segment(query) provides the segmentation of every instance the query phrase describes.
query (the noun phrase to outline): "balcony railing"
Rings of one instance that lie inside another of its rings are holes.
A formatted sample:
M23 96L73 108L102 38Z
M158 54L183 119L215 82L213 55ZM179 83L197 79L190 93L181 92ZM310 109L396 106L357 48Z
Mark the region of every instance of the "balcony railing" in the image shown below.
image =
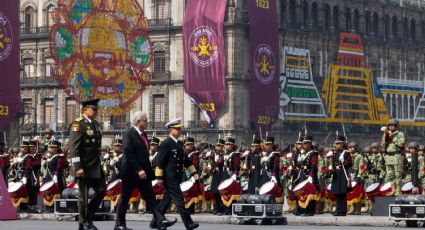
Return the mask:
M49 29L52 28L48 26L45 26L41 27L28 27L20 28L20 37L23 38L47 38L49 34Z
M159 19L149 19L149 25L150 29L152 29L168 27L172 26L173 24L172 18L161 18Z
M59 80L53 77L32 77L24 78L26 77L21 77L20 82L20 86L23 87L34 87L53 86L59 86Z

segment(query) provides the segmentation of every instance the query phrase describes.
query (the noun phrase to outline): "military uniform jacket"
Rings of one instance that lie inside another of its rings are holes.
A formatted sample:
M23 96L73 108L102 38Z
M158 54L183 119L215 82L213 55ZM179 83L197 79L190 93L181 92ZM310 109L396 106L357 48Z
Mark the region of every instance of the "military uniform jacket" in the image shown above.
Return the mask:
M100 157L102 135L100 131L100 127L97 121L93 120L90 121L85 118L78 118L72 123L70 127L69 146L69 153L71 154L73 167L75 172L81 169L85 170L84 171L84 178L95 179L99 179L104 178L101 166L101 155Z
M352 165L352 159L351 155L348 151L344 150L338 150L333 152L332 161L333 174L332 181L331 192L337 195L342 194L349 192L347 188L347 176L350 176L350 173ZM343 155L343 164L339 159L342 153ZM345 168L345 172L344 173L344 168ZM345 174L346 171L347 174Z
M385 132L382 138L381 143L385 148L387 154L388 153L393 154L397 153L401 153L404 151L405 145L405 138L404 133L403 133L399 131L394 131L396 132Z
M258 187L258 189L261 185L261 156L259 152L253 152L248 155L246 161L247 159L247 168L249 172L249 176L248 189L250 194L254 194L255 192L255 188Z
M240 162L239 153L234 151L234 152L229 153L224 156L225 160L225 162L224 162L226 170L227 170L232 174L239 175L240 167Z
M221 182L222 182L230 177L227 171L225 171L225 160L224 153L214 152L213 152L211 157L212 161L211 165L212 167L212 175L211 190L213 194L218 194L218 188Z
M185 153L183 147L183 143L179 140L176 142L173 138L169 137L160 144L159 150L156 157L156 163L155 174L158 179L171 180L176 180L181 181L184 170L186 168L192 176L196 173L196 169Z

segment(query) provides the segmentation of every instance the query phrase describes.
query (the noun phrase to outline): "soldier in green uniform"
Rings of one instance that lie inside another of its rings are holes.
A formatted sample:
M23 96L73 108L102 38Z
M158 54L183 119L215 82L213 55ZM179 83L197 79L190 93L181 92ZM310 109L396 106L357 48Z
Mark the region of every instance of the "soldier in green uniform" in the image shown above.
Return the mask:
M317 142L313 142L313 145L315 149L318 153L318 160L317 164L318 172L318 177L320 190L318 191L317 200L316 210L316 214L322 214L324 213L325 205L325 201L326 201L324 189L326 189L327 184L326 183L326 177L329 171L326 164L326 158L324 150Z
M100 130L100 125L95 119L97 114L99 98L83 102L82 117L75 120L70 126L69 151L72 157L72 163L76 175L80 197L78 197L79 223L79 230L97 230L93 223L95 211L102 201L106 190L105 178L101 166L101 159L100 155L102 134ZM89 187L92 187L95 193L90 202L88 202L88 193Z
M364 184L363 177L365 173L366 169L366 164L363 155L358 151L359 149L359 145L355 142L351 142L348 146L348 150L350 153L352 157L353 161L352 175L351 175L357 183ZM361 214L361 202L358 202L353 205L350 205L347 213L348 215L352 214L359 215Z
M54 137L53 139L54 131L52 129L48 128L44 131L44 137L41 143L41 148L43 148L43 152L46 151L47 151L48 147L54 139Z
M381 146L385 151L385 157L384 155L386 172L385 181L387 182L391 182L392 186L392 192L388 194L388 196L399 195L400 193L402 178L402 156L405 146L405 138L404 133L397 130L399 123L396 119L390 119L388 123L388 127L382 127L381 130L384 134L381 140Z

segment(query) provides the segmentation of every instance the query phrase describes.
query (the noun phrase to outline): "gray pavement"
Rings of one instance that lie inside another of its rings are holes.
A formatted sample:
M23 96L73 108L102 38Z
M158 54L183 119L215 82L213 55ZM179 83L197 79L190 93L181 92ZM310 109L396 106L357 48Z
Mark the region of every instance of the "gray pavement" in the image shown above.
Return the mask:
M355 230L362 229L380 230L389 229L405 229L401 227L381 227L359 226L315 226L313 227L308 225L286 226L272 226L242 225L216 224L202 223L199 229L202 230L225 230L229 229L234 230L255 230L259 229L263 230L274 229L289 229L293 230L304 229L325 230L332 230L351 229ZM77 229L77 222L73 221L57 221L35 220L19 220L15 221L0 221L0 230L9 230L11 229L18 230L73 230ZM148 222L140 221L128 221L127 226L136 230L149 229ZM114 221L99 221L94 224L101 230L113 230ZM185 229L181 222L168 229L173 230L183 230Z

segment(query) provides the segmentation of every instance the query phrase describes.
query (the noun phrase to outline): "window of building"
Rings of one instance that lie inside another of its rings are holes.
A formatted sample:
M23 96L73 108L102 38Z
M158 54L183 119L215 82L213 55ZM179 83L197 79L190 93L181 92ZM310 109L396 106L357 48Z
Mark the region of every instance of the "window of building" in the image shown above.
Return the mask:
M296 23L297 22L296 7L296 1L294 0L290 0L289 13L290 13L290 20L292 23Z
M52 58L48 57L49 58L45 58L44 69L44 73L45 77L52 77L53 74L52 73L54 64L54 60Z
M46 127L50 125L55 123L55 108L54 101L50 99L46 99L44 103L44 124Z
M32 106L32 99L24 99L22 100L23 108L23 115L21 124L25 126L31 126L32 122L32 118L34 109Z
M34 74L34 66L33 59L31 58L24 58L23 61L24 70L24 74L23 76L24 78L35 77Z
M165 114L165 103L166 103L164 95L153 95L153 128L158 128L163 127L163 123L166 121Z
M380 34L379 33L379 17L377 13L375 12L373 15L373 33L376 35Z
M333 25L335 30L339 30L339 10L338 6L334 6L333 11Z
M154 51L154 72L165 72L166 70L166 60L165 51Z
M26 31L24 32L31 32L35 26L35 20L36 12L33 7L29 6L25 8L24 13L24 24Z
M412 40L416 40L416 21L413 19L411 19L410 24L410 39Z
M395 15L392 19L392 31L391 35L395 38L399 37L398 36L398 20L396 16Z
M311 10L311 17L312 25L314 26L318 26L318 6L316 2L315 1L312 5Z
M166 0L154 0L154 4L155 12L156 19L164 19L168 17L168 9L167 5Z
M66 115L65 120L67 128L75 119L79 117L80 112L79 105L75 99L68 98L67 100L66 98Z
M124 115L113 116L112 115L110 119L110 123L114 128L115 129L124 129L128 128L129 122L128 114L122 114Z
M45 17L46 21L45 24L48 28L49 27L55 24L54 23L54 22L52 18L53 16L53 14L55 7L53 4L50 4L45 10Z

